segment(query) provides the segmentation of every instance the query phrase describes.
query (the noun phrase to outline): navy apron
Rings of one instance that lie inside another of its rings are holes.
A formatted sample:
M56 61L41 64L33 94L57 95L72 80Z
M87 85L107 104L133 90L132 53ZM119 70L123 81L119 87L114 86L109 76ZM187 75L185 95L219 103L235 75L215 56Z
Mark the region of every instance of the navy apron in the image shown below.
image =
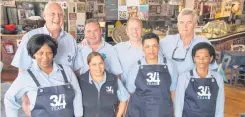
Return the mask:
M130 98L127 110L126 117L172 117L173 115L173 107L170 90L171 81L171 77L169 73L166 59L164 56L164 65L141 65L141 61L138 61L139 66L139 70L135 81L136 90Z
M215 116L216 102L219 88L215 79L211 74L212 78L194 78L193 75L193 70L191 70L190 73L191 78L185 92L184 106L183 111L183 117L213 117Z
M36 100L35 105L32 111L31 112L31 117L73 117L74 113L73 104L73 102L75 95L74 91L70 83L68 82L67 77L61 65L58 65L62 68L61 73L62 71L62 75L66 84L64 85L55 86L49 87L39 87L41 86L37 79L34 75L30 70L30 69L27 70L30 75L34 81L38 88Z

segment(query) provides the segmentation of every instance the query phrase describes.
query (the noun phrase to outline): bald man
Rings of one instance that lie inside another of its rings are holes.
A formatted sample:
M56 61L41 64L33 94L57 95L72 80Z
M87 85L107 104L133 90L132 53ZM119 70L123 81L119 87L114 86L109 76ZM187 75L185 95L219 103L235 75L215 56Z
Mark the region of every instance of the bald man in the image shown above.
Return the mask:
M28 54L26 46L27 46L27 43L30 38L31 37L36 34L47 34L53 37L53 39L57 41L58 45L57 54L54 59L54 61L58 64L66 65L71 67L73 70L74 64L74 60L77 52L77 48L76 41L70 34L62 30L61 26L62 27L64 23L64 12L60 5L58 3L54 2L49 2L45 7L43 14L43 17L46 22L44 27L32 30L24 35L15 55L11 64L13 66L17 67L21 71L29 69L32 63L32 59ZM79 66L83 66L83 62L79 62L80 63L75 65Z

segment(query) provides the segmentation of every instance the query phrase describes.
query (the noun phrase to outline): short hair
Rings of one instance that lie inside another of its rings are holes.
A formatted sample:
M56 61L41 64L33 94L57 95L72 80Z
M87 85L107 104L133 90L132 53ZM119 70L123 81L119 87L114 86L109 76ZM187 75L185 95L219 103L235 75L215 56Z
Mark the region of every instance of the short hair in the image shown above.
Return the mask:
M193 47L192 52L192 58L194 62L194 57L197 51L201 49L204 49L208 50L209 54L209 55L213 57L213 61L212 59L211 63L215 63L214 62L216 58L215 50L213 46L210 44L206 42L202 42L198 43Z
M53 0L50 1L45 5L43 13L46 13L47 11L47 10L51 4L55 4L59 5L62 10L62 11L64 15L64 10L60 5L60 4L55 1L51 1Z
M136 21L140 23L143 28L143 24L142 21L138 18L133 18L135 17L128 19L126 26L127 28L129 23L129 22L134 21Z
M35 34L37 35L33 35L29 40L27 44L27 50L29 55L33 58L34 58L34 54L45 44L47 44L51 49L53 53L53 57L57 54L57 50L58 46L57 42L50 36L45 34Z
M87 64L89 64L90 63L92 58L96 56L102 57L101 58L104 62L104 59L102 55L98 52L91 52L87 57Z
M99 28L100 26L100 24L97 19L94 19L90 18L92 19L87 19L85 22L85 26L89 23L94 23L98 24Z
M152 38L157 40L157 41L159 45L159 39L158 35L154 34L156 33L149 32L151 33L146 33L146 34L142 36L142 44L144 44L144 41L149 39L153 39Z
M180 18L180 16L188 15L192 15L194 18L196 23L197 21L197 16L196 11L189 8L185 8L179 13L178 18L178 22Z

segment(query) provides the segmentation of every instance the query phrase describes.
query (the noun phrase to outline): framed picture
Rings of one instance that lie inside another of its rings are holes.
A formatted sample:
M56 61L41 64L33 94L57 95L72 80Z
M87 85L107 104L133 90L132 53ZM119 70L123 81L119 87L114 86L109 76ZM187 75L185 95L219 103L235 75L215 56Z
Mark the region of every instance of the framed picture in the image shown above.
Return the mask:
M159 4L156 8L156 13L159 14L161 13L161 6Z

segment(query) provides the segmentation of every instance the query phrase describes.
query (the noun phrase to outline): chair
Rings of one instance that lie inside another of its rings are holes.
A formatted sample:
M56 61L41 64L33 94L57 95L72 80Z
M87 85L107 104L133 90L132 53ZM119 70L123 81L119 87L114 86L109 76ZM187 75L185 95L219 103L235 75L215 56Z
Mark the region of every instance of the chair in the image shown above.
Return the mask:
M226 54L225 54L220 65L219 66L218 71L221 75L226 83L227 82L228 82L226 75L226 71L228 68L231 60L231 56L230 56ZM231 75L230 84L232 81L232 76L233 78L232 74L233 75L232 71L233 73L233 68L230 69L232 69L230 73L231 73Z
M245 84L245 65L240 65L236 70L236 75L234 85L237 85L238 80L243 80L244 82L244 86Z

